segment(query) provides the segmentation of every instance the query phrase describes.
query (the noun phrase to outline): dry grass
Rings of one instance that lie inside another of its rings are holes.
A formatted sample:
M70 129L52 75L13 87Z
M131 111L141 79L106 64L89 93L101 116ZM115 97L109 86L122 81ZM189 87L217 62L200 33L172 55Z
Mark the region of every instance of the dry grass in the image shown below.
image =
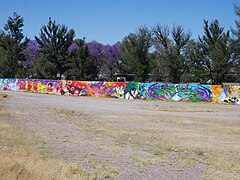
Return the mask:
M177 162L184 163L191 165L203 164L206 169L205 179L240 179L240 125L239 121L234 121L213 116L209 117L206 116L202 118L192 116L186 117L183 116L179 117L174 113L170 115L152 115L150 112L149 115L113 115L107 114L95 116L87 115L73 111L54 109L48 109L47 114L62 117L60 121L74 124L79 131L84 132L90 132L98 137L102 139L107 136L112 138L116 144L108 146L99 143L98 148L110 151L115 151L124 147L133 150L141 150L149 152L153 156L143 157L139 156L130 158L136 161L136 166L161 165ZM33 149L28 149L31 139L27 139L24 133L13 124L11 124L7 121L8 113L0 109L0 163L5 165L0 167L0 179L84 179L89 179L94 178L84 173L78 166L69 164L62 162L58 162L41 158ZM145 109L161 111L178 112L194 112L213 113L218 112L219 114L228 112L220 109L202 108L198 107L194 108L168 107L150 107ZM113 178L120 173L110 166L109 171L101 175L102 178ZM90 165L97 170L106 166L106 164L98 163L94 161ZM79 159L85 159L97 156L97 154L86 153L85 155L79 156ZM64 140L67 142L71 140ZM113 158L112 161L117 160Z
M9 121L9 115L7 111L0 106L0 166L0 179L8 180L13 179L24 180L35 179L33 180L48 179L94 179L94 177L89 175L82 171L82 169L76 165L63 162L59 161L55 161L42 158L34 148L29 149L32 139L26 136L25 132L16 125ZM0 99L0 103L4 103L2 99Z
M171 162L169 161L182 162L190 164L202 164L206 166L206 173L205 175L207 179L240 179L240 126L230 121L219 121L213 118L205 119L190 117L162 116L160 117L152 115L137 117L139 116L130 116L132 115L118 117L109 115L105 115L97 120L89 121L78 127L79 129L95 133L109 136L113 138L118 142L117 146L126 145L131 145L132 148L147 151L159 157L160 161ZM139 163L149 163L150 166L153 161L149 161L143 158L139 159ZM170 158L169 154L171 154L174 153L174 159Z
M74 165L64 164L66 163L60 162L56 162L52 161L44 160L32 154L28 151L23 149L18 149L20 150L16 150L9 152L1 153L0 156L0 161L1 165L0 170L0 177L3 179L87 179L87 177L80 168Z
M77 127L75 127L81 131L86 131L98 135L108 136L112 138L117 142L116 146L106 147L101 146L102 149L115 150L125 146L130 146L134 149L147 151L156 156L151 159L147 159L144 157L137 158L138 162L137 165L150 165L155 164L162 165L158 162L169 162L173 161L178 162L182 162L190 164L202 164L206 166L206 172L205 177L208 179L240 179L240 126L239 122L235 122L212 117L207 118L185 117L180 117L172 115L163 115L160 117L156 115L126 115L122 116L114 115L109 115L99 116L95 119L85 115L81 115L81 121L79 121L79 114L61 111L61 115L67 114L69 118L64 120L75 122ZM207 113L218 112L226 112L228 110L199 108L178 108L158 108L154 110L174 112L203 112ZM174 154L174 158L169 157Z
M194 107L196 108L191 107L187 108L188 107L174 107L170 106L168 107L143 107L143 109L150 110L162 111L173 112L221 112L224 110L220 110L212 108L208 109L210 108L198 108Z

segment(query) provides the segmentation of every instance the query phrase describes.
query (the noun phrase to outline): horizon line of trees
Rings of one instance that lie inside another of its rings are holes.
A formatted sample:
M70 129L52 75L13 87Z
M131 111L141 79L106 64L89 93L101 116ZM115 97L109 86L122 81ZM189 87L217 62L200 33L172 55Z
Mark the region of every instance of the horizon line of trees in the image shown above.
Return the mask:
M191 82L219 84L223 82L240 82L240 19L235 20L236 27L226 30L220 26L218 19L210 22L206 20L203 21L204 35L195 39L191 38L191 32L184 30L182 26L178 25L174 25L171 27L158 24L151 29L144 26L140 27L137 31L128 35L121 41L113 45L105 45L94 41L86 43L85 39L75 38L75 32L63 24L59 24L50 18L47 24L42 27L38 36L33 40L28 39L23 33L24 21L22 17L15 12L12 17L9 17L5 26L4 30L0 30L0 77L7 78L26 78L49 79L59 79L63 78L75 80L99 80L114 81L116 74L129 74L134 75L134 81L144 82L149 81L162 81L176 83L187 82ZM238 18L240 18L240 6L234 4L234 10Z

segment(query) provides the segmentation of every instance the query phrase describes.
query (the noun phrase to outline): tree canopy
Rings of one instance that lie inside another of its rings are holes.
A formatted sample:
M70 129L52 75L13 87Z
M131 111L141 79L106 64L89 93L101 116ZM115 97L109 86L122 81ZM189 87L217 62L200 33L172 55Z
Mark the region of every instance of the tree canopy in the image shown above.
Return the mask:
M225 78L231 66L232 61L231 57L232 51L232 46L229 46L230 42L230 35L229 31L225 32L224 33L224 28L219 26L219 21L215 20L209 24L208 21L204 20L204 36L199 38L201 50L203 55L203 57L202 61L204 66L205 66L210 78L214 82L212 83L217 84L225 81Z
M182 27L180 26L173 26L171 33L169 27L157 25L157 26L153 28L153 40L158 56L159 62L156 67L164 69L165 70L162 70L163 75L161 76L168 75L162 78L164 79L164 80L175 83L179 82L182 80L182 76L188 71L187 54L186 54L189 50L187 45L190 41L191 34L189 33L185 33ZM170 33L172 37L171 39L170 37Z
M149 73L150 69L149 68L149 60L150 62L149 56L149 52L151 45L151 34L148 28L144 27L141 27L136 33L132 33L125 37L121 44L122 52L122 64L121 62L122 70L126 73L132 73L136 75L135 77L135 81L141 81L145 82L147 80Z
M239 82L240 78L240 8L236 3L233 7L236 15L235 26L225 30L217 19L211 21L203 20L203 26L204 34L196 39L192 38L190 30L186 30L180 25L169 26L157 24L151 29L145 26L141 26L134 32L127 35L121 40L112 45L108 44L103 44L96 41L86 42L86 38L75 38L75 31L63 24L58 24L55 20L49 19L46 25L43 25L38 36L31 40L26 37L23 32L24 22L23 17L16 13L11 17L8 18L3 30L0 30L0 77L17 78L34 78L57 79L65 78L79 80L95 80L116 81L116 75L126 76L131 75L131 80L143 82L150 81L161 81L174 83L191 82L219 84L223 82Z
M24 56L21 52L25 49L29 40L25 37L22 31L23 31L24 21L22 17L16 13L15 14L14 12L13 17L9 17L3 31L0 32L0 46L4 52L3 58L0 59L0 63L3 68L2 71L1 75L4 77L11 77L11 78L15 77L19 77L23 76L22 71L22 64L25 60Z
M39 37L35 36L36 41L39 45L41 54L45 61L49 61L49 62L52 67L52 77L56 79L57 77L61 78L64 73L65 72L70 68L69 65L69 54L68 49L71 45L72 44L75 33L73 29L70 29L68 32L68 27L64 25L57 24L56 21L52 21L50 17L47 25L45 25L41 28Z

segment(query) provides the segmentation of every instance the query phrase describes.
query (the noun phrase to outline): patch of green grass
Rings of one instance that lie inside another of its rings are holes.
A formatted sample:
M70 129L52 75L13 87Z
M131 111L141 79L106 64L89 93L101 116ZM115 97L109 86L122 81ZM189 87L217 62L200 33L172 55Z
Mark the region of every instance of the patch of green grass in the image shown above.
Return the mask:
M196 148L196 150L195 148L193 152L198 156L204 156L205 152L201 149L200 148Z
M144 170L140 170L137 172L142 173L146 173L146 171Z
M77 158L82 159L84 159L90 157L96 156L96 154L94 153L90 153L88 154L81 155Z
M179 154L179 158L178 156L175 160L175 162L182 162L186 163L190 165L198 164L199 161L198 158L189 153L185 154Z
M117 161L114 159L107 159L106 162L111 163L115 163Z
M122 147L118 146L106 146L100 145L102 146L97 146L98 151L99 150L103 150L114 151L121 149L124 149Z
M70 142L70 140L63 140L64 143L66 143Z
M168 142L169 143L163 143L155 147L153 147L150 149L148 149L148 151L153 153L155 155L161 155L171 152L184 152L185 150L184 148L176 145L172 143Z
M209 109L199 108L189 107L191 108L183 107L173 107L169 106L171 107L143 107L143 109L148 110L162 111L175 112L223 112L223 110L215 109Z
M141 167L149 166L154 165L162 165L163 161L164 163L165 161L163 158L161 159L155 156L151 156L153 155L145 157L139 156L132 156L129 158L133 161L135 161L135 163L133 163L134 166Z
M111 169L109 170L103 174L104 178L113 178L118 175L119 175L119 172L118 171L114 169Z
M107 165L106 164L94 161L92 161L90 160L88 164L94 169L99 170L101 170L107 167Z
M9 96L7 94L0 94L0 99L5 99Z

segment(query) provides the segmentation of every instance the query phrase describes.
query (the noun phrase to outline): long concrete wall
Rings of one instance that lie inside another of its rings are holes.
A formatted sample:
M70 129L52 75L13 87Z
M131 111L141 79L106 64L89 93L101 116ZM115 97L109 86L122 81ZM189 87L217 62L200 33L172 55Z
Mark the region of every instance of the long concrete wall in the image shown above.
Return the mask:
M79 96L87 96L106 97L115 98L136 99L155 100L159 100L166 101L164 100L181 101L189 101L198 102L203 101L208 102L219 103L240 104L240 86L229 86L213 85L191 84L177 84L155 83L124 82L113 82L91 81L82 81L60 80L49 80L27 79L0 79L0 90L23 91L27 91L39 93L44 93L64 95Z

